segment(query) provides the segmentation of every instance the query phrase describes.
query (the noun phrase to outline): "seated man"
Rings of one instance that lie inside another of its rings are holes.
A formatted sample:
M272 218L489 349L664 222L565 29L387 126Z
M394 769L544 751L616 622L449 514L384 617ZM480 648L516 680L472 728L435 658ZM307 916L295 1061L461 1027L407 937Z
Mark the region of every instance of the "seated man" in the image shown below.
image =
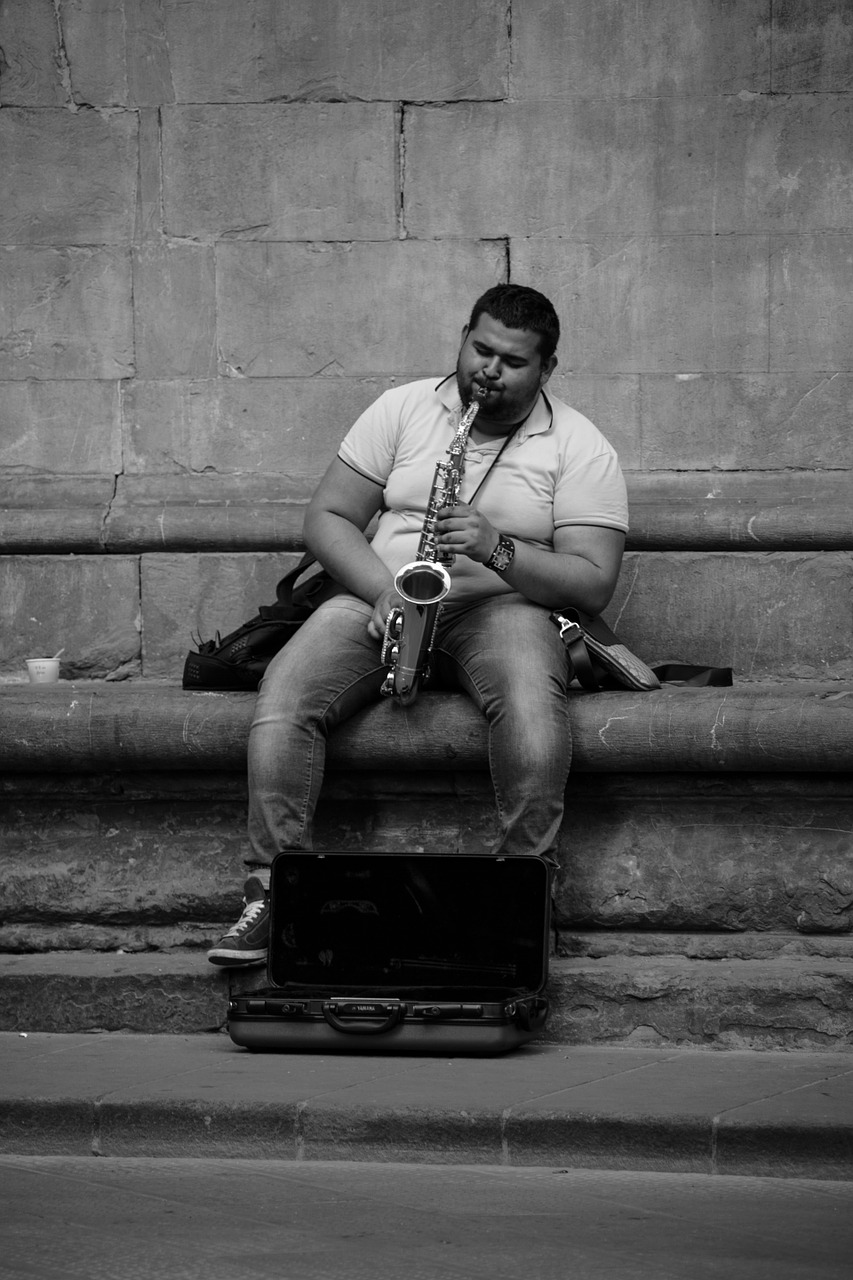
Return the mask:
M572 745L567 703L568 659L549 611L571 605L595 616L606 606L616 585L627 528L626 488L614 450L588 419L544 391L556 363L559 323L551 302L527 286L501 285L488 290L475 304L462 334L455 375L410 383L385 392L352 426L307 508L304 541L342 590L319 607L269 665L260 689L249 741L249 850L243 914L208 956L212 963L231 967L264 962L267 952L269 867L278 851L311 848L312 822L323 778L327 735L335 726L378 697L388 671L380 651L388 613L403 603L393 584L397 570L416 558L435 475L466 409L476 399L480 406L468 436L458 503L440 510L433 524L438 549L455 557L433 644L432 665L437 683L466 691L488 720L490 766L501 832L492 853L538 855L554 870ZM363 532L380 511L377 532L370 543Z

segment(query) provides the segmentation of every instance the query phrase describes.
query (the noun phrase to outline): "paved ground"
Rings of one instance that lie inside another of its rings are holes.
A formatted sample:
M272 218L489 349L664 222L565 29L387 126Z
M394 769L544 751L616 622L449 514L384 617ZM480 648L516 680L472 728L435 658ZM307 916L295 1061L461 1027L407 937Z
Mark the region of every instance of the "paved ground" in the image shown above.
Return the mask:
M422 1280L566 1280L849 1280L853 1247L853 1182L590 1171L544 1168L452 1167L283 1161L110 1159L0 1156L0 1196L4 1205L0 1237L0 1272L5 1280L55 1276L91 1280L184 1280L255 1280L256 1276L290 1280Z
M503 1057L489 1059L253 1054L235 1047L227 1036L59 1035L0 1035L0 1154L271 1159L302 1162L337 1160L453 1165L530 1166L853 1180L853 1054L765 1053L530 1045Z

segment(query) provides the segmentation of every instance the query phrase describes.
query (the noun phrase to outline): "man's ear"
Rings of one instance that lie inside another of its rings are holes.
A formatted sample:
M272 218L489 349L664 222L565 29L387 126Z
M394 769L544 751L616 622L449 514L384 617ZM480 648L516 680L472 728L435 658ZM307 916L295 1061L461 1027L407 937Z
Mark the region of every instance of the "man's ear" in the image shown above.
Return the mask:
M467 324L463 326L461 334L461 341L460 345L464 345L466 339L469 331L469 327Z
M540 387L544 386L548 381L557 365L558 360L556 355L552 355L550 359L543 364L542 371L540 378Z

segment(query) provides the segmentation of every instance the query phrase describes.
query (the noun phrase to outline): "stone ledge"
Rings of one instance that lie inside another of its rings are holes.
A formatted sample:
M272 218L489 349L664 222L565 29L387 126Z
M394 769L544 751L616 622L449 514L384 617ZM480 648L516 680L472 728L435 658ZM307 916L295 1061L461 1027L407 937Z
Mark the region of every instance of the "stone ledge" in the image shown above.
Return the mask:
M649 1048L699 1047L729 1049L853 1051L853 971L848 957L780 957L775 960L701 960L676 957L552 958L548 988L553 1005L542 1044L607 1044ZM202 952L127 955L55 952L48 955L0 956L0 1031L32 1032L129 1031L140 1033L196 1034L224 1027L229 991L252 991L266 984L262 967L230 976L208 964Z
M208 474L198 475L175 474L65 477L37 476L7 478L4 508L0 510L0 544L5 554L52 554L299 551L305 507L320 476L265 474ZM853 502L853 471L842 470L626 472L631 512L628 550L653 551L724 550L744 551L853 550L849 513Z
M845 772L853 769L853 686L840 682L788 681L703 689L668 687L652 693L571 694L570 708L575 740L573 770L598 773L689 772ZM255 699L253 694L185 691L173 683L150 681L121 683L77 681L40 686L19 683L0 685L0 717L5 728L0 744L0 770L14 773L130 771L153 769L195 769L244 770L247 740ZM485 720L463 694L426 693L409 709L384 700L360 713L333 735L329 750L330 767L358 770L486 770L487 738Z

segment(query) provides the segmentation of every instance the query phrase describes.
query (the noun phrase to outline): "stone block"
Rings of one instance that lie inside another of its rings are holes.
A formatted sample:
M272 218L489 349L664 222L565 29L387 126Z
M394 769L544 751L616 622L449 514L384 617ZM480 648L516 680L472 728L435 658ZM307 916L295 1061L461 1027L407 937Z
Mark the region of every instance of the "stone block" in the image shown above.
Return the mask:
M558 355L560 362L556 371L549 381L547 390L589 418L616 449L623 469L635 469L641 466L642 446L639 406L640 378L631 375L615 376L562 374L559 367L564 363L571 365L575 333L570 329L562 337Z
M99 525L100 547L113 553L227 551L276 552L303 549L302 532L305 506L315 487L314 479L243 472L223 476L207 471L198 474L185 472L119 476Z
M735 681L769 679L849 679L853 673L850 639L851 597L853 593L853 556L847 552L799 553L628 553L625 558L617 589L605 616L626 644L652 665L669 660L734 668Z
M150 243L161 245L163 235L160 112L149 108L142 108L138 111L139 125L138 135L139 157L139 167L135 214L134 243L138 245Z
M223 636L257 613L259 606L274 602L278 579L299 561L299 554L275 554L144 555L141 559L141 587L144 669L146 676L180 678L187 652L195 647L193 636L210 639L217 631Z
M770 370L851 370L853 366L853 308L849 305L853 285L853 233L775 236L771 240L770 267Z
M61 678L68 679L78 676L113 679L140 672L140 657L138 561L132 557L84 556L84 557L36 556L0 556L0 672L26 676L25 657L48 656L65 647L61 663Z
M140 6L138 0L73 0L57 7L57 19L67 63L68 82L75 102L103 106L118 106L127 104L127 42L128 26L133 27L132 12ZM126 9L131 19L130 25L126 21Z
M159 0L74 0L73 4L63 3L58 11L68 69L68 77L75 102L104 106L155 106L175 100L170 67L166 12L172 6Z
M735 777L716 786L706 777L648 779L644 795L639 777L606 780L577 775L569 785L567 816L561 839L561 878L557 912L566 927L771 932L845 934L853 927L853 875L849 860L853 815L843 780L824 790L818 782L813 788L792 777L767 779Z
M793 93L808 91L826 93L845 93L853 89L853 10L845 0L809 0L805 4L800 0L774 0L772 19L772 74L774 92Z
M850 141L853 130L853 97L834 96L817 92L786 97L780 95L731 108L734 115L742 119L744 181L741 189L722 184L719 194L718 230L728 227L806 233L850 230L853 198L853 149ZM733 146L739 137L734 130L729 140ZM734 205L744 199L741 208Z
M643 931L673 931L668 946L649 940L645 951L765 959L780 951L833 955L850 944L852 884L848 853L853 816L844 780L815 776L600 775L575 773L570 780L560 846L561 878L556 902L561 929L639 930L633 943L613 933L586 941L587 954L643 953ZM244 773L122 774L121 780L72 778L68 762L63 779L47 774L38 792L26 776L15 793L8 784L0 815L0 949L23 950L27 938L41 951L54 928L54 948L145 950L171 935L174 945L201 945L233 911L246 844L246 797ZM487 775L401 774L393 781L376 773L329 773L318 809L314 843L324 851L419 849L427 853L483 853L499 835ZM684 936L692 930L711 935L702 943Z
M388 378L321 377L317 378L225 378L202 380L135 381L127 385L123 398L126 473L177 471L207 472L220 474L250 472L318 480L336 453L343 436L361 412L396 380Z
M759 235L715 236L688 235L673 237L602 236L593 240L537 239L513 241L512 270L514 279L528 283L551 296L572 345L564 356L564 372L600 373L741 371L767 371L768 351L766 311L768 283L768 237Z
M110 381L71 380L47 381L25 380L0 384L0 468L12 468L63 475L82 475L96 473L117 474L122 468L119 383Z
M136 370L143 377L204 377L216 372L216 336L214 254L211 247L187 244L149 244L136 248L133 253L133 273Z
M164 16L176 102L234 102L294 99L431 100L502 97L505 93L509 45L505 9L491 0L396 0L392 6L380 0L352 0L344 6L336 0L290 0L286 6L275 0L248 0L235 8L231 0L193 0L168 6Z
M216 247L220 371L237 376L309 376L321 372L353 375L392 374L406 368L414 378L454 369L459 337L474 298L506 276L505 247L491 243L407 241L369 244L219 243Z
M740 0L735 4L710 3L706 0L683 0L674 7L669 0L642 0L630 5L615 3L565 3L560 0L526 0L513 6L512 98L520 99L563 99L576 96L603 98L612 96L655 97L710 93L765 92L770 90L770 0Z
M67 90L63 84L56 11L53 0L6 0L0 7L0 106L60 106L67 102Z
M391 103L279 103L267 105L197 106L169 108L164 111L163 141L164 208L167 234L181 237L275 240L376 240L397 238L396 117Z
M800 95L790 98L733 95L728 97L572 99L559 102L464 103L413 108L406 112L404 218L408 233L417 236L533 236L744 232L848 228L853 183L849 138L853 127L853 102L823 95ZM499 201L494 198L494 172L525 176L507 183Z
M115 474L89 475L63 475L46 471L37 473L17 471L3 479L3 498L0 507L0 542L5 554L84 553L103 552L104 521L109 512L116 482Z
M133 371L133 331L131 301L131 274L129 254L115 247L81 248L10 248L0 256L0 379L113 379L128 377Z
M773 468L853 468L853 438L849 429L853 409L853 377L840 373L791 373L641 375L639 399L642 467L649 469L765 469L771 459Z
M714 470L672 470L627 472L630 528L627 545L633 550L664 551L853 551L853 532L849 515L853 504L853 470Z
M0 243L17 245L36 244L70 245L129 244L132 232L137 169L137 119L133 113L117 113L106 116L93 111L41 110L6 108L0 114L0 170L4 175L5 196L0 209Z

